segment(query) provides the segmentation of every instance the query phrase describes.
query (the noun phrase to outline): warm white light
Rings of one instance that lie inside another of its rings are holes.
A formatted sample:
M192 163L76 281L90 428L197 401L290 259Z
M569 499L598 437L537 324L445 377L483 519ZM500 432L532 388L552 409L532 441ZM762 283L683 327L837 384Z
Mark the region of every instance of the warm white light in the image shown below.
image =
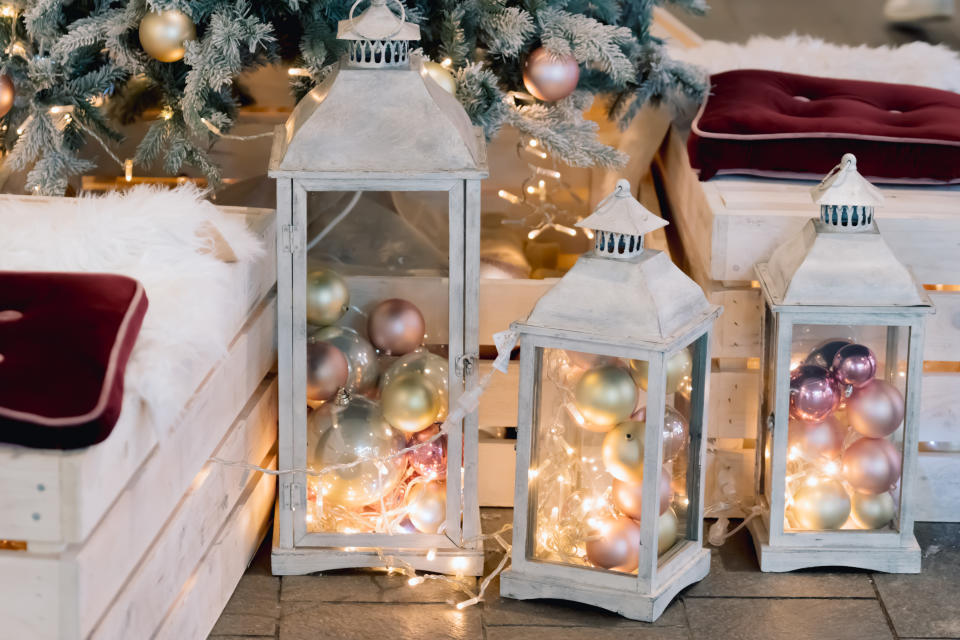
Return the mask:
M839 467L836 461L829 461L823 466L823 470L825 474L832 475L836 475L839 471Z
M582 229L585 235L588 239L594 239L594 234L592 230L587 228Z
M530 147L537 147L539 143L538 142L536 139L530 139L528 143Z
M451 67L453 63L452 59L448 57L444 59L444 60L440 62L440 65L445 68L449 68Z
M129 158L124 161L125 181L131 183L133 175L133 160Z
M469 559L465 557L461 556L457 556L452 559L452 567L457 570L460 571L467 569L469 565Z
M302 68L297 68L293 67L288 69L288 75L293 76L307 77L310 76L310 72L306 69Z
M531 185L529 186L528 186L526 190L528 193L532 194L536 193L536 188Z
M531 480L535 479L538 475L539 471L540 470L532 468L528 470L528 479Z
M7 18L15 16L16 12L15 8L11 5L3 5L0 9L0 17L7 17Z
M527 234L528 239L532 240L536 238L542 233L543 229L541 228L537 228L532 230Z
M413 587L417 586L421 584L425 581L425 578L418 576L410 578L407 582L409 586Z
M521 202L521 198L505 190L502 189L498 191L498 196L503 199L506 200L512 204L518 204Z
M819 479L815 476L811 476L807 478L806 483L807 485L812 487L817 485L819 483Z
M432 548L431 548L426 555L426 560L431 561L435 560L437 554L436 549Z
M160 115L163 120L169 120L173 117L174 113L173 109L169 105L163 107L160 112Z
M794 445L795 446L791 446L788 452L788 460L793 461L797 460L801 454L800 450L798 446Z

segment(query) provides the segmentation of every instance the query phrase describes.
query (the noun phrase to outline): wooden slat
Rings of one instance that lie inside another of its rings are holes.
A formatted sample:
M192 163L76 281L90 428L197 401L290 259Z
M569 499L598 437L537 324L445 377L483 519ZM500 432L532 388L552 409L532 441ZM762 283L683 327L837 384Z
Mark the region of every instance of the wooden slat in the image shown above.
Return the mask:
M930 361L960 361L960 291L927 291L936 308L936 313L927 319L924 359ZM959 272L956 279L960 279Z
M960 486L957 482L957 471L960 467L960 453L941 453L921 452L918 457L918 472L914 495L914 517L916 521L960 522Z

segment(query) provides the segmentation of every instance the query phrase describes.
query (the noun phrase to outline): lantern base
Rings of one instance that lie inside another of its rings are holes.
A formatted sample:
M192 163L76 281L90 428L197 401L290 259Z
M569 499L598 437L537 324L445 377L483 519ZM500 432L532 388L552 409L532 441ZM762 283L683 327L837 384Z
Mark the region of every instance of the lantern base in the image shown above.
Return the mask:
M573 575L571 580L525 575L516 569L510 569L501 573L500 595L520 600L533 599L561 599L590 605L605 609L634 620L652 622L658 618L681 590L707 576L710 566L710 550L702 549L692 557L687 565L675 573L660 590L652 594L630 592L619 589L578 583Z
M747 525L753 539L761 570L765 572L786 572L804 568L833 566L858 568L891 573L919 573L921 569L921 550L915 537L911 536L909 542L904 546L892 546L872 547L862 544L846 546L826 543L822 546L792 546L781 544L773 545L769 544L769 532L763 518L753 518Z
M427 550L381 548L382 557L376 550L359 549L355 551L333 548L312 548L280 549L274 545L271 555L271 570L273 575L302 575L316 572L352 568L383 568L386 564L384 558L388 557L394 560L397 566L402 564L412 566L415 570L452 575L479 576L483 574L483 552L479 550L458 549L452 550L437 550L433 560L427 560Z

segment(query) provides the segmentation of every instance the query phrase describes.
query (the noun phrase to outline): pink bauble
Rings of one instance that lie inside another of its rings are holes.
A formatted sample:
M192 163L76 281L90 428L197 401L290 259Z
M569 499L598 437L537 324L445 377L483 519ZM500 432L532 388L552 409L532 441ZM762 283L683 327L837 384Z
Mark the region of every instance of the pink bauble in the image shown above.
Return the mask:
M878 494L889 490L896 482L900 475L900 455L888 440L881 438L861 438L845 450L842 460L844 477L859 493Z
M846 429L839 421L835 413L819 422L807 422L791 418L789 422L788 435L788 447L798 446L804 457L811 460L820 457L830 459L837 457L840 453L846 433Z
M420 431L407 436L407 446L422 445L406 454L410 465L420 475L437 478L443 478L446 472L447 460L446 450L447 446L447 438L445 434L427 444L421 444L427 442L435 435L440 432L440 425L436 424Z
M688 442L689 427L686 419L679 411L668 405L665 409L663 431L663 463L675 458ZM632 414L631 420L646 422L646 406L642 406Z
M601 518L600 526L596 530L591 532L591 539L586 541L586 557L594 565L602 568L625 572L630 572L636 569L638 565L640 542L640 528L638 524L628 517L608 517Z
M397 298L392 298L379 303L370 314L368 322L368 336L373 344L388 355L403 355L412 351L423 344L425 332L425 321L419 309L409 301Z
M877 364L875 355L868 347L858 344L844 345L834 356L831 370L835 378L843 385L848 385L858 388L863 386L873 380L876 372Z
M795 418L813 422L823 420L835 410L840 402L840 392L835 381L825 368L814 365L804 365L799 366L791 372L790 387L790 415Z
M875 438L884 437L896 431L904 419L904 398L896 387L882 379L874 379L862 387L855 389L846 403L849 423L855 430L865 436Z
M339 389L346 386L349 375L349 367L348 362L342 351L332 344L325 342L307 343L307 399L313 401L328 401L333 399Z
M572 55L559 55L551 53L544 47L540 47L530 52L524 65L523 78L524 85L530 93L540 100L551 102L567 97L576 89L580 73L578 63Z
M614 478L612 486L612 500L614 505L627 516L639 522L642 514L642 483L630 483ZM662 469L659 488L659 510L658 515L663 513L668 509L673 498L673 490L671 484L672 479L667 471Z
M831 338L822 342L814 348L806 358L804 363L819 366L828 369L832 366L835 355L842 348L852 343L848 340L841 338Z

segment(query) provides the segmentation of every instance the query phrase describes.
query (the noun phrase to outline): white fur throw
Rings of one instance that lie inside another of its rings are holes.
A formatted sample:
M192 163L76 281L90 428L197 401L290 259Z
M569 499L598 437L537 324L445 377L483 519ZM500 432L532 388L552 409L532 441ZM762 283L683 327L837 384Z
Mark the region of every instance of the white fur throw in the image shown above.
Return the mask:
M208 202L194 186L188 184L173 191L140 186L123 193L114 192L101 197L62 198L0 197L0 270L106 272L127 275L143 283L150 304L126 370L125 395L134 393L143 399L155 426L165 425L174 418L217 358L226 351L240 311L231 283L242 263L250 261L264 252L257 238L247 229L242 216L227 215ZM215 225L236 255L237 263L224 263L211 254L210 240L196 234L204 223Z
M942 45L933 45L923 42L914 42L896 47L843 46L829 43L817 38L793 34L780 39L763 36L752 37L745 45L708 40L701 46L689 49L672 48L670 53L674 58L695 64L713 74L736 69L762 69L818 76L917 85L960 93L960 54Z

